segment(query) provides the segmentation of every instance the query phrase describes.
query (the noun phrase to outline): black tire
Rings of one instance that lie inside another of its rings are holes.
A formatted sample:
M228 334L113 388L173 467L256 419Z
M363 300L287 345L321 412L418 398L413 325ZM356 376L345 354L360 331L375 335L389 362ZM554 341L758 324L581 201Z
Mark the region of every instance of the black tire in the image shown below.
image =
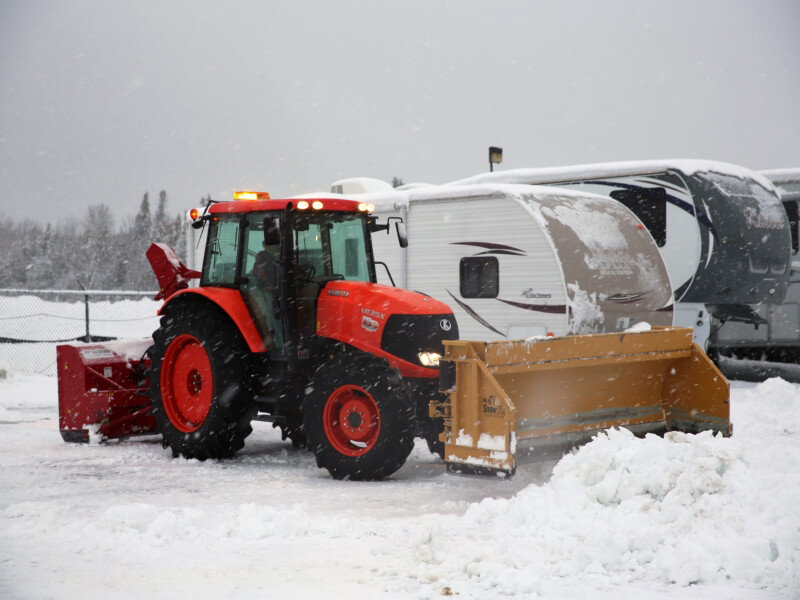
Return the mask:
M429 416L429 405L432 400L447 401L447 395L439 391L439 379L417 380L412 387L412 396L416 409L417 428L416 435L426 441L429 451L444 459L444 443L439 440L439 436L444 430L444 422L442 418Z
M307 438L302 420L302 414L298 413L297 415L293 414L288 415L286 423L279 425L281 432L281 440L289 440L294 448L307 448Z
M307 389L303 405L304 422L309 448L316 456L318 467L327 469L334 479L379 480L392 474L402 466L413 448L415 427L413 406L408 389L398 372L390 368L386 361L369 355L354 353L346 353L333 358L318 369Z
M249 350L237 328L227 315L214 305L196 301L185 301L168 308L161 320L160 327L153 335L154 345L151 350L151 358L149 395L152 401L151 412L155 419L165 447L170 447L175 455L199 460L229 458L244 446L244 440L252 431L250 423L256 412L252 391L253 373Z
M439 440L439 434L444 431L444 422L442 418L431 419L429 418L428 430L425 437L429 451L433 454L438 455L443 461L445 452L444 442Z

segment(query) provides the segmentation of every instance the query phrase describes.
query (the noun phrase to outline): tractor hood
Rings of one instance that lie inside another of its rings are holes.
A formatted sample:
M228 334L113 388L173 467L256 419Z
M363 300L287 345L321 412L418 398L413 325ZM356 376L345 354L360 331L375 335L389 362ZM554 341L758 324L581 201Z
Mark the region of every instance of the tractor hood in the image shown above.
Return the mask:
M419 377L432 378L438 376L438 369L433 365L425 366L419 357L420 353L443 353L443 340L458 339L458 330L453 313L449 306L424 294L384 285L363 282L341 281L331 281L323 288L318 299L317 316L317 335L343 342L367 352L386 358L392 366L399 368L405 377Z

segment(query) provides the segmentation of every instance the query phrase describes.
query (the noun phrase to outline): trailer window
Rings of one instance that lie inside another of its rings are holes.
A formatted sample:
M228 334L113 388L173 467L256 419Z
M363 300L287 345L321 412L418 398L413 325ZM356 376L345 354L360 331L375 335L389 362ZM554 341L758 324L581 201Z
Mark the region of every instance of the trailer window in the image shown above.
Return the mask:
M499 291L499 264L496 257L465 257L460 260L460 290L462 298L496 298Z
M663 247L666 243L666 206L667 200L665 188L638 188L612 191L609 195L632 211L649 231L658 247Z

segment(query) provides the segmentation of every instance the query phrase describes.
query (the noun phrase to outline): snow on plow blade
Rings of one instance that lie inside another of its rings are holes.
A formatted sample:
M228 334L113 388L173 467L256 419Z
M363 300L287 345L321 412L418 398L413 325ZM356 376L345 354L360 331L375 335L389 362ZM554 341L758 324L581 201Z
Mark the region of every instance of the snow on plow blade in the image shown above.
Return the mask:
M445 341L445 356L440 363L440 384L444 398L430 403L430 416L444 419L444 430L439 439L445 444L444 457L449 469L515 471L519 445L528 442L538 445L572 445L589 439L596 431L617 426L627 428L638 434L676 430L690 432L709 430L730 436L728 381L692 339L692 329L665 327L649 331L571 336L533 341Z

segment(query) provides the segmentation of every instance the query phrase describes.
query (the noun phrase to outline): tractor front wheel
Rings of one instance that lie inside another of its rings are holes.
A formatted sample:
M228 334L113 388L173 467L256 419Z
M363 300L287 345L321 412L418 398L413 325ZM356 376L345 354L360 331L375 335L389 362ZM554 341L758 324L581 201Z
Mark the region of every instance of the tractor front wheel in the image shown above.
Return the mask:
M414 438L414 413L409 391L399 374L384 361L373 356L349 353L337 356L317 370L307 390L303 406L304 422L309 447L315 454L318 466L327 469L335 479L378 480L391 475L402 466L413 448Z

